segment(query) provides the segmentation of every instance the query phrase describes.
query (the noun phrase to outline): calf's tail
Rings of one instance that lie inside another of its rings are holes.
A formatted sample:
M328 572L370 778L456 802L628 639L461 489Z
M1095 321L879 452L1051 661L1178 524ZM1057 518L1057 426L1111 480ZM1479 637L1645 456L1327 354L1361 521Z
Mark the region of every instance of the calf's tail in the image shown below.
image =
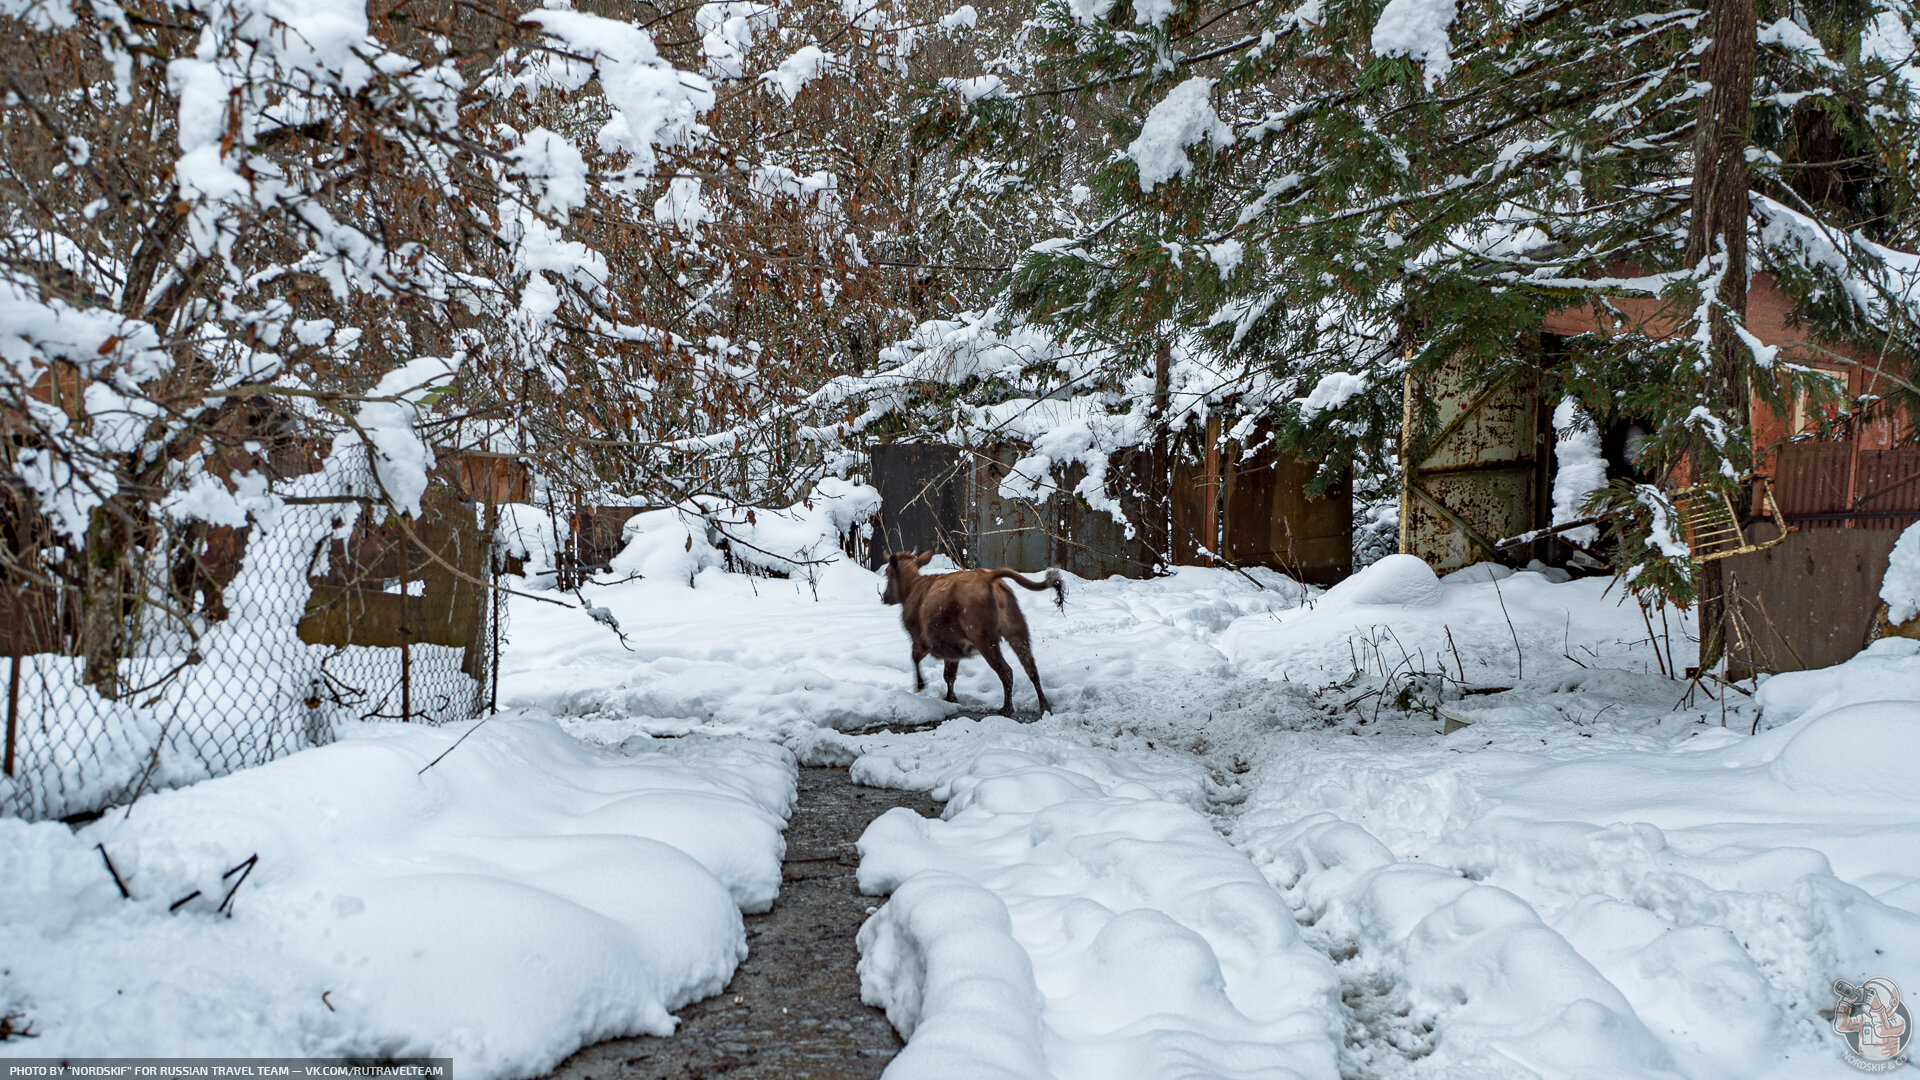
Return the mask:
M1063 609L1065 592L1062 574L1058 567L1050 567L1045 572L1043 581L1036 581L1011 570L1001 569L993 571L993 577L1012 581L1031 591L1040 591L1051 588L1054 592L1056 607Z

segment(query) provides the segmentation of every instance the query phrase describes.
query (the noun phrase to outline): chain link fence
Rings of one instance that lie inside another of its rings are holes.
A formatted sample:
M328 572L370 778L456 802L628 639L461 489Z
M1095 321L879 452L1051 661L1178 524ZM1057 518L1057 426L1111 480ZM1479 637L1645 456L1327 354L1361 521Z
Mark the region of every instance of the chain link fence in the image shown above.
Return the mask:
M296 477L278 510L256 512L243 527L160 521L70 553L59 548L20 493L11 491L0 513L14 556L0 576L0 649L6 664L0 815L37 820L81 816L137 798L144 792L193 783L332 741L343 724L364 720L442 724L492 710L506 615L492 539L498 510L439 477L429 489L418 519L397 519L376 499L330 494L371 488L362 477Z

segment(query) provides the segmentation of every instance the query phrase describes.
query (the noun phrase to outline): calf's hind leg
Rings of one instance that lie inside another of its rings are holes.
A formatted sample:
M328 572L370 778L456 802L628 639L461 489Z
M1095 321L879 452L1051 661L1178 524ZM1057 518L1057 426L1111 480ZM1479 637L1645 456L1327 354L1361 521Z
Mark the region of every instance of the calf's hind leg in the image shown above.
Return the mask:
M1012 697L1013 678L1011 669L1001 652L998 642L993 642L977 649L1003 683L1004 699L1001 714L1009 717L1013 716Z
M949 702L957 702L954 686L958 668L958 660L946 660L944 664L944 675L946 686L946 693L945 700Z
M1044 714L1051 712L1051 705L1043 692L1025 627L1010 628L1005 640L1011 647L1033 685L1036 692L1040 712Z

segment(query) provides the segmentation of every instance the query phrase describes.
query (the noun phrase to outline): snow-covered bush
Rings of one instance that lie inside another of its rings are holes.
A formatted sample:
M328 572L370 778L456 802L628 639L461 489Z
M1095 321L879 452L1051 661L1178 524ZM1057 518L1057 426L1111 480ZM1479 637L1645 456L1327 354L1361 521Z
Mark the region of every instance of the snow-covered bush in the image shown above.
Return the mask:
M762 573L811 579L828 567L848 563L846 548L854 537L863 535L880 506L880 494L870 486L829 477L822 480L804 500L786 508L746 507L691 500L676 507L638 513L622 527L623 550L609 564L613 573L694 584L700 571L709 567L745 568Z

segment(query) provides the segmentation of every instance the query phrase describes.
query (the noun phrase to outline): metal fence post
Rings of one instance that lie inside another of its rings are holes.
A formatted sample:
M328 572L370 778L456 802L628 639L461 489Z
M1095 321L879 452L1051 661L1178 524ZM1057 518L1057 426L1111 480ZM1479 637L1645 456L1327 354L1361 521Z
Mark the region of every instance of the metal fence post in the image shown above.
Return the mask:
M22 655L22 644L17 636L11 654L8 687L8 701L4 751L4 774L9 777L15 776L15 765L18 723L18 709Z
M497 711L499 671L501 663L500 648L500 624L503 608L499 586L499 570L495 564L490 576L492 586L491 595L492 610L490 623L491 645L489 652L489 689L488 710L490 714Z
M402 615L401 626L401 663L402 723L411 722L411 669L410 644L413 631L412 620L413 607L410 596L410 565L408 536L402 531L399 548L400 590Z

